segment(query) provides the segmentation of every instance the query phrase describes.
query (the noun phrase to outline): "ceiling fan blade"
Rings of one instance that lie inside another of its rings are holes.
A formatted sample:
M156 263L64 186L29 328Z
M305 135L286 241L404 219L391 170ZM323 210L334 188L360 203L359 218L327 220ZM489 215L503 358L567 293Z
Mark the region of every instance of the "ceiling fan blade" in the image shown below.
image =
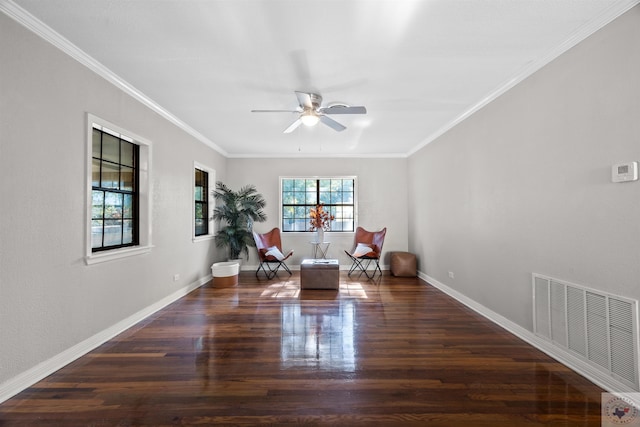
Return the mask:
M368 112L364 106L347 106L337 105L335 106L325 107L320 109L319 112L325 114L365 114Z
M251 110L251 112L259 113L270 112L285 112L296 113L300 113L300 111L292 110Z
M322 115L321 117L320 115L320 121L326 125L330 127L339 132L344 130L347 128L346 127L334 120L326 116Z
M291 124L288 128L284 130L284 133L290 133L302 124L301 118L300 120L299 117L296 121Z
M301 107L310 109L313 108L312 100L310 94L302 92L296 91L295 91L298 101Z

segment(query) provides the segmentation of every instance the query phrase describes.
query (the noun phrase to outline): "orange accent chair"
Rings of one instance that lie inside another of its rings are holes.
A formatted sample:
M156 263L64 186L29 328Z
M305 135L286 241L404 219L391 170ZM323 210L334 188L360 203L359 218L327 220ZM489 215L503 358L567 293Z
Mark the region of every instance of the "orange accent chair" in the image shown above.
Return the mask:
M292 273L284 261L292 256L294 252L293 250L289 251L286 255L283 254L281 240L280 229L277 227L266 233L260 234L254 231L253 234L260 263L256 272L256 278L261 268L269 280L275 277L280 267L284 268L291 276Z
M353 262L348 274L350 276L356 269L360 270L360 274L364 273L369 279L373 279L378 271L382 276L382 273L379 262L386 233L386 227L379 231L374 232L368 231L361 227L357 227L355 234L353 251L349 252L345 250L345 252ZM368 269L371 264L374 264L373 274L370 275Z

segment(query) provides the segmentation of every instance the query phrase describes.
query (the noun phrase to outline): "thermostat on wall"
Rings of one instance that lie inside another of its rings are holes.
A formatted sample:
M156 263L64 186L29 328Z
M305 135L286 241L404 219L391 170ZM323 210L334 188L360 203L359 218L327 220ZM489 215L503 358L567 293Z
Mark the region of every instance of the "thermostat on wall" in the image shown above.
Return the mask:
M612 182L623 182L634 181L638 180L638 163L634 161L634 162L623 163L617 164L612 166Z

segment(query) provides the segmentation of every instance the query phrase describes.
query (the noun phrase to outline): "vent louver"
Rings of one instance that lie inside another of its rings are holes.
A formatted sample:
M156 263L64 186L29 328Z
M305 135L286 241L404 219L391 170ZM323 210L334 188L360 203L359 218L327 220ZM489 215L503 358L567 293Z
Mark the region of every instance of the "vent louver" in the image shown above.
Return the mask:
M636 390L640 390L638 376L638 340L637 301L600 292L595 290L537 274L533 274L534 314L534 333L550 341L555 345L569 351L579 358L588 362L599 370L628 385Z

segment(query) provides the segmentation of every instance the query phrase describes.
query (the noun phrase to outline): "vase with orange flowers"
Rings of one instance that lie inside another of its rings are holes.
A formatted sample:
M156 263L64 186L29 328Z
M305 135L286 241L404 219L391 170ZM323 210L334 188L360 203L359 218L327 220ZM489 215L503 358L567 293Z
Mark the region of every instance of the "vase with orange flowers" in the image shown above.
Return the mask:
M331 223L335 218L335 217L325 210L323 204L319 204L314 208L310 208L310 231L316 231L316 242L321 244L324 240L324 231L329 231Z

